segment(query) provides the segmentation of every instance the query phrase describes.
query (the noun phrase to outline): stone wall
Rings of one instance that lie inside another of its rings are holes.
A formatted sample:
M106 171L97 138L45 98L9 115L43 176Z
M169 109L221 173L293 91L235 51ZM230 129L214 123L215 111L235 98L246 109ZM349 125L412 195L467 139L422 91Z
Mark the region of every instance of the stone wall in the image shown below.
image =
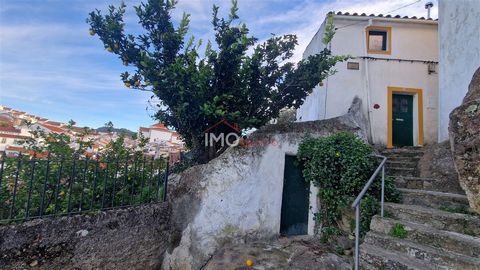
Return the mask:
M435 179L434 185L440 189L449 192L463 194L464 192L459 183L458 179L458 175L456 171L449 141L443 141L445 142L431 144L424 147L424 154L419 161L418 166L419 177Z
M299 145L307 134L314 137L327 136L340 131L350 131L365 139L365 121L360 111L361 101L356 99L347 115L327 120L265 126L252 134L238 146L229 149L220 156L206 164L192 167L181 174L170 177L169 199L172 206L172 245L165 256L163 268L180 270L201 269L210 259L220 247L227 243L242 243L250 240L275 238L279 234L283 186L285 155L295 155ZM309 224L309 234L313 234L314 213L318 211L316 189L311 186Z
M126 269L160 269L161 264L168 240L168 226L170 210L167 204L163 203L111 210L87 215L78 215L69 217L37 219L20 224L0 226L0 269L44 269L48 270L87 269L113 269L117 270Z

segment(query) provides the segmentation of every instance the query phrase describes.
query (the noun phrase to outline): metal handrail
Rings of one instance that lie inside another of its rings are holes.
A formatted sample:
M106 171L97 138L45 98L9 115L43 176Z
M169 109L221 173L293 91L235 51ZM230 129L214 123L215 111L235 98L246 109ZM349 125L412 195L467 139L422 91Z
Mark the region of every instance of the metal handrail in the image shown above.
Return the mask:
M384 198L385 168L385 164L387 160L386 156L376 155L372 155L378 158L382 158L381 162L361 191L352 204L352 208L355 208L355 221L356 225L355 230L355 268L353 269L358 270L359 268L359 252L360 230L360 203L367 191L370 187L380 171L382 172L381 193L381 216L383 219L384 213Z

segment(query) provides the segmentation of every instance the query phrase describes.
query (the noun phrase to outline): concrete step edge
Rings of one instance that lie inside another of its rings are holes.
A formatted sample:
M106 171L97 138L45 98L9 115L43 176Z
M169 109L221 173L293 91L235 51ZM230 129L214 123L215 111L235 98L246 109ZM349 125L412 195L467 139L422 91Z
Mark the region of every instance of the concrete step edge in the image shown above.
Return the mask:
M427 234L434 235L443 235L460 242L468 242L472 246L476 246L480 249L480 237L476 237L464 234L454 232L450 231L440 230L427 225L417 223L409 221L389 218L386 217L382 218L377 215L372 218L371 225L375 222L378 222L392 224L399 223L403 225L411 228L415 230L423 232ZM380 233L384 233L376 230L371 226L371 230Z
M382 238L402 245L411 247L418 250L422 250L430 254L430 255L434 255L440 257L445 257L449 260L454 261L461 261L473 265L480 265L480 258L477 258L458 253L454 251L446 250L446 249L423 245L417 242L411 240L405 239L396 238L388 235L370 231L368 232L364 243L371 244L369 242L372 237ZM406 254L408 257L413 258L410 254ZM437 264L444 265L438 262L433 262ZM421 260L423 259L416 258L415 259Z
M443 269L440 266L429 263L400 254L392 252L364 243L360 248L360 254L361 258L364 262L369 263L369 262L365 260L366 254L377 258L381 257L385 261L394 261L406 267L401 269L418 270L434 270Z
M463 199L467 200L467 197L468 196L459 194L442 192L436 191L425 190L419 189L413 189L399 188L397 189L403 193L412 193L428 195L442 197L450 198Z

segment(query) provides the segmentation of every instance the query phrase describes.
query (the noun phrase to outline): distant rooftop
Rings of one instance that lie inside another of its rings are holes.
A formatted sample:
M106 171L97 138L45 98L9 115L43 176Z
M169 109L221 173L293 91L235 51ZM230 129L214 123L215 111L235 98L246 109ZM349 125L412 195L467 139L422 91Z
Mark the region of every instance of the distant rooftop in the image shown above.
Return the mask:
M358 17L366 17L385 18L401 19L418 20L439 21L436 19L421 17L411 16L412 17L407 16L395 15L396 16L391 15L387 15L379 14L378 15L372 14L368 15L365 13L360 13L362 14L357 13L341 12L337 12L329 11L328 15L332 14L337 15L347 16Z

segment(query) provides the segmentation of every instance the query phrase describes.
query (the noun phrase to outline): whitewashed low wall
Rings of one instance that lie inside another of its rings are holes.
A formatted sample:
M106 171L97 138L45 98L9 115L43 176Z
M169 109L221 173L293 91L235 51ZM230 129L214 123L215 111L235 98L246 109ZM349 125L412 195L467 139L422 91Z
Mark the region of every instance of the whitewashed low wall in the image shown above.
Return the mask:
M316 137L329 135L342 130L349 130L365 138L365 133L361 128L363 119L358 111L360 104L358 99L351 113L341 117L327 120L268 126L252 134L245 145L229 149L219 157L203 165L192 167L180 175L172 177L169 195L173 210L173 222L178 232L177 238L173 237L171 249L166 254L163 265L163 269L200 269L214 253L217 249L227 242L242 242L252 239L274 238L279 235L283 185L285 155L295 155L302 140L307 134ZM309 234L313 234L314 224L313 215L318 209L316 190L311 187L309 226Z

